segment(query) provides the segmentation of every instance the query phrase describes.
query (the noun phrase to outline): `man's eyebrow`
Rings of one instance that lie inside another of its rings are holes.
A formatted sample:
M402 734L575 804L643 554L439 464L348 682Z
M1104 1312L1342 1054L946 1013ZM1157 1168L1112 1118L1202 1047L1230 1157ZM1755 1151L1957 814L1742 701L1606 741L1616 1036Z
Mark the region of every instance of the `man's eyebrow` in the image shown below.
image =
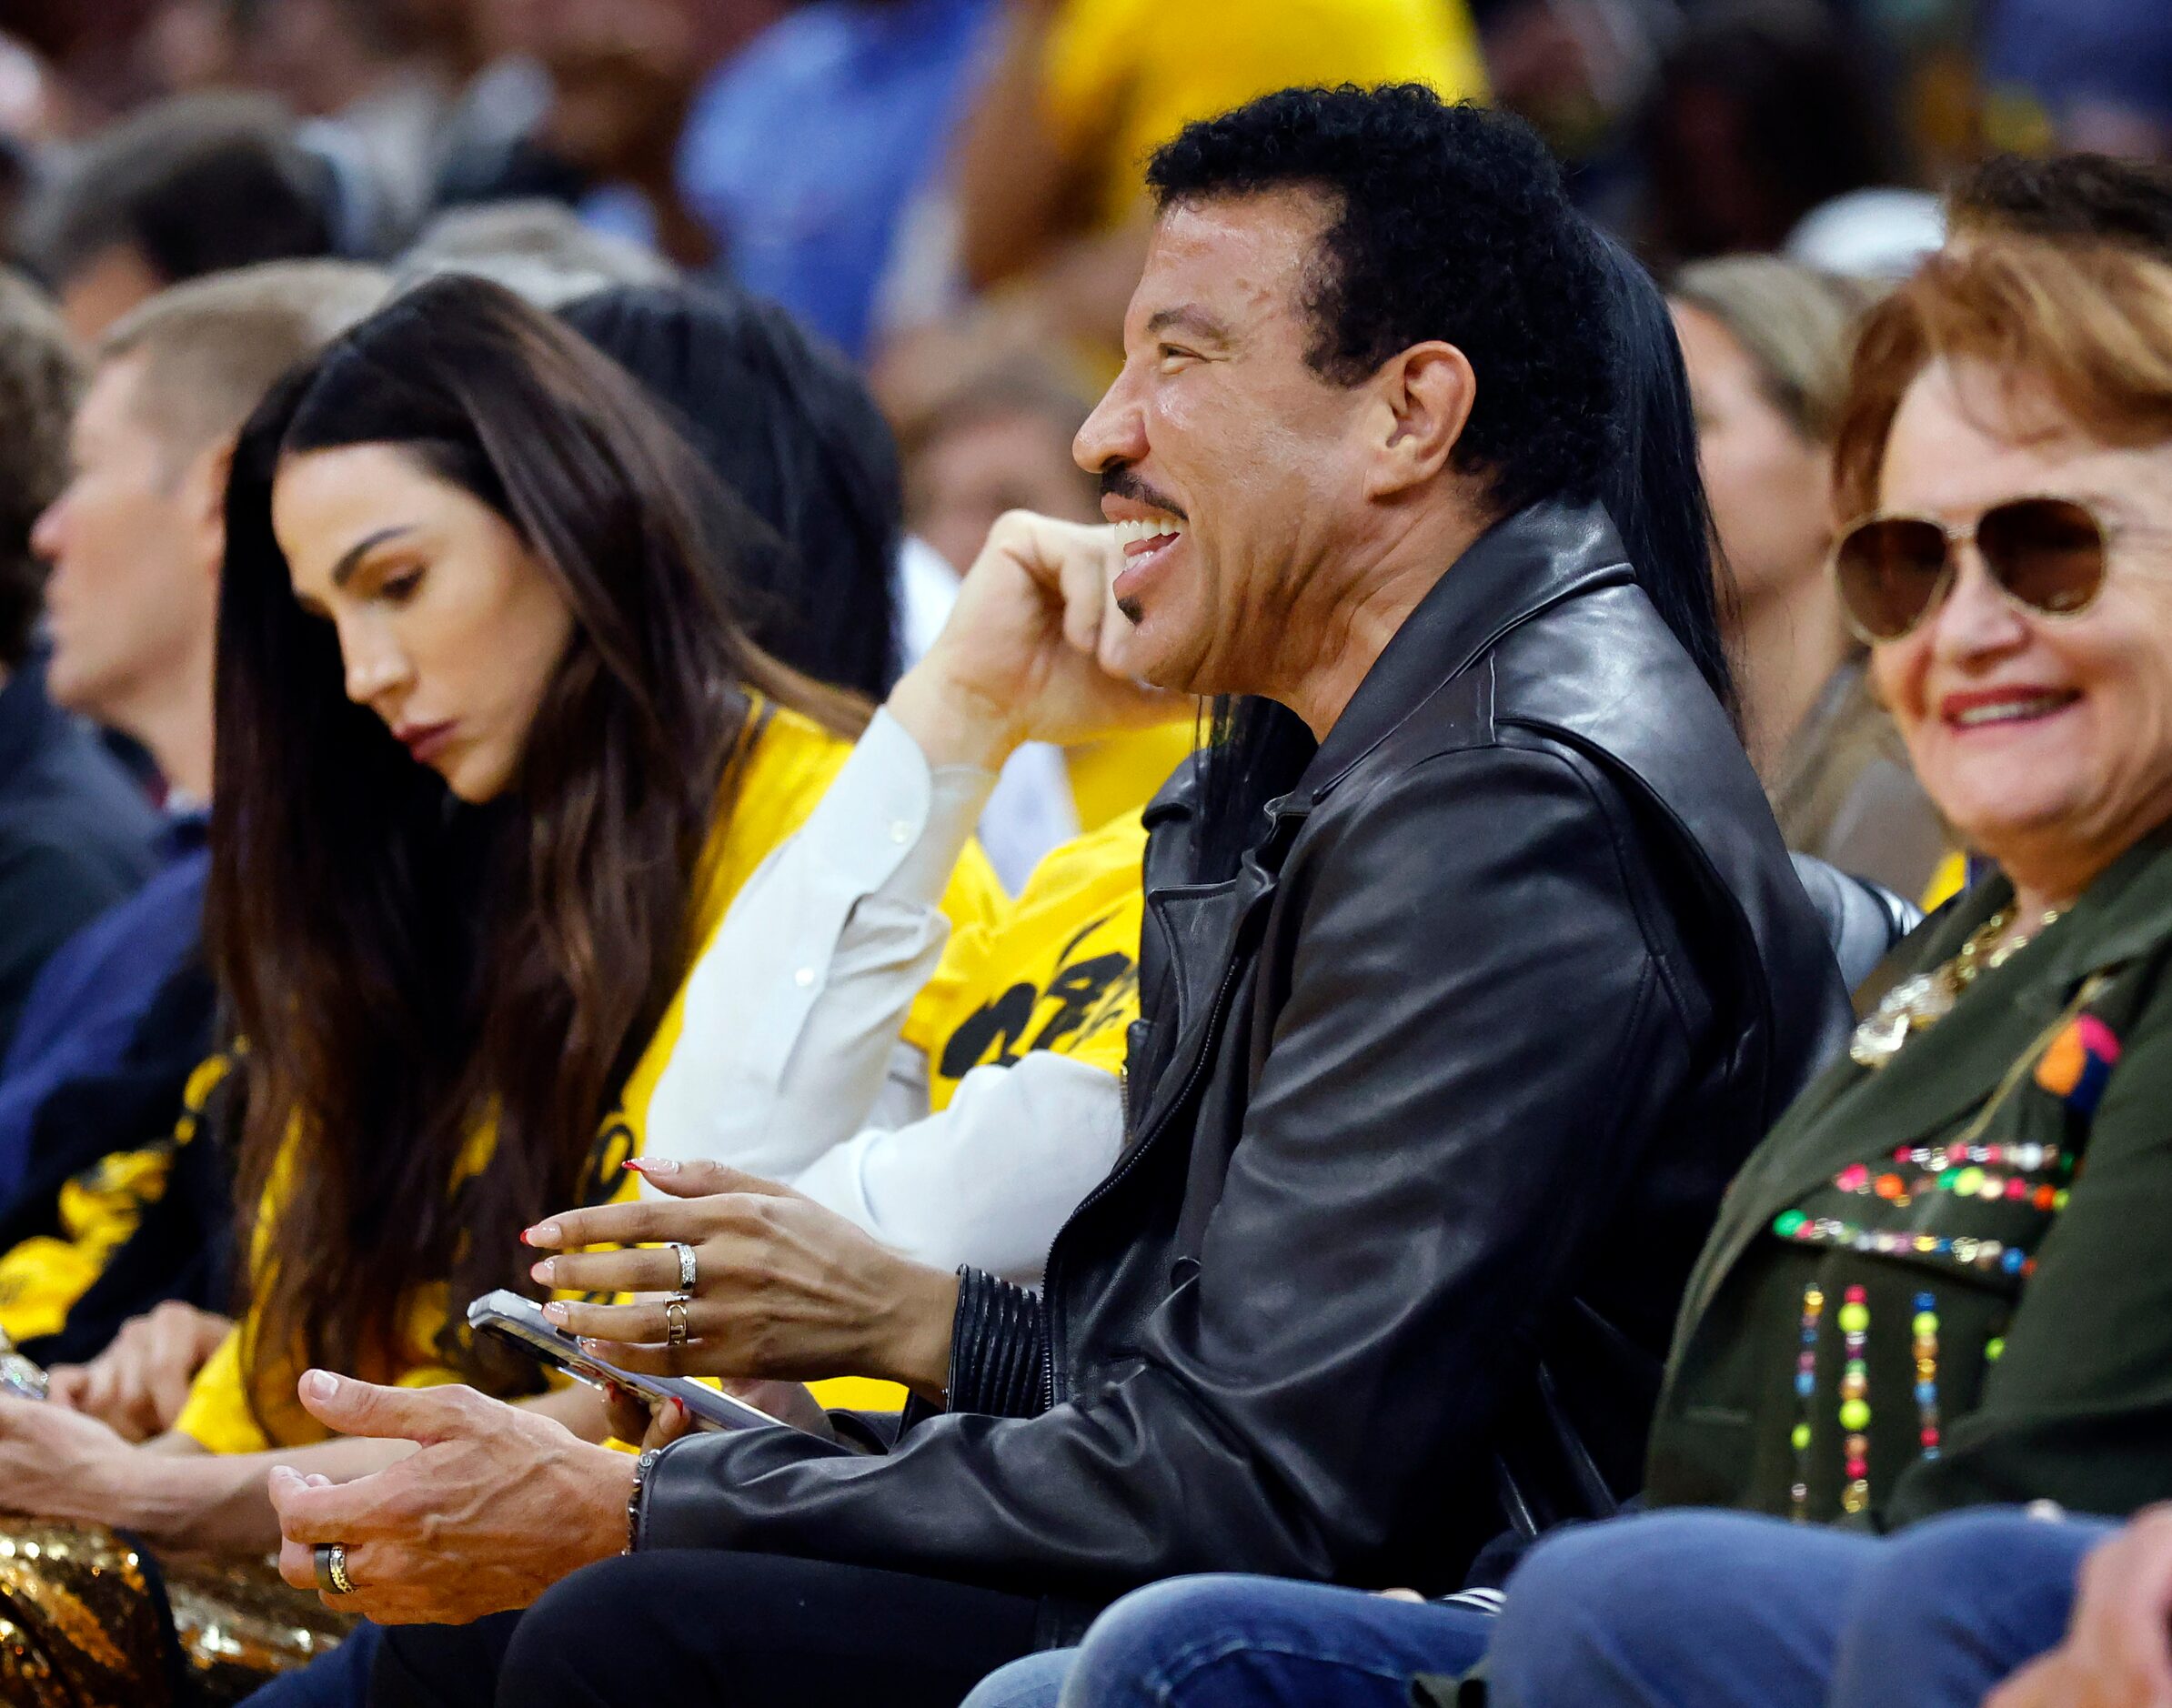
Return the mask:
M372 532L348 548L332 567L330 579L335 587L344 587L367 553L388 540L413 531L410 525L394 525Z
M1147 337L1154 337L1170 329L1181 329L1212 341L1226 343L1230 336L1228 329L1220 320L1195 306L1184 305L1158 311L1149 318L1145 329Z

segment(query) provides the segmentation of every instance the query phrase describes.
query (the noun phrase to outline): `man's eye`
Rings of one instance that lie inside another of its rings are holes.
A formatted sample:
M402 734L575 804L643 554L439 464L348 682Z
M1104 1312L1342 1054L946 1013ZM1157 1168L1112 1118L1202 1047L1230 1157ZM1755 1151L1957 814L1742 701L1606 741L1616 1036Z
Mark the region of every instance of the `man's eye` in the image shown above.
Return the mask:
M1164 367L1176 364L1197 359L1196 353L1185 348L1164 343L1160 346L1160 362Z

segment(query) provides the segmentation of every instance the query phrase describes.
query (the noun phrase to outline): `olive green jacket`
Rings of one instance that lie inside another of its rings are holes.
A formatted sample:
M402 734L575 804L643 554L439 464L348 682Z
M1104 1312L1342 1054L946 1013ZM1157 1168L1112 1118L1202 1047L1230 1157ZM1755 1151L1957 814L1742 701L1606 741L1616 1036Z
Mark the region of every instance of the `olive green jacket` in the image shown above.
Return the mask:
M1941 1413L1936 1457L1873 1423L1871 1500L1853 1522L1885 1529L1961 1505L2050 1499L2079 1511L2118 1515L2172 1496L2172 827L2125 855L2042 939L1976 981L1952 1013L1880 1070L1839 1061L1800 1097L1737 1176L1686 1290L1653 1432L1646 1493L1654 1505L1699 1504L1787 1512L1800 1464L1793 1442L1805 1410L1787 1381L1804 1347L1802 1290L1814 1281L1829 1298L1824 1340L1855 1276L1868 1292L1932 1287L1940 1300ZM2065 1205L2046 1216L2032 1197L2047 1170L2026 1170L2028 1202L1937 1189L1914 1192L1904 1211L1875 1194L1881 1173L1920 1174L1894 1153L1947 1150L1965 1140L1969 1147L2080 1152ZM1835 1208L1835 1179L1866 1164L1885 1233L1946 1242L1946 1251L1903 1255L1798 1243L1775 1230L1795 1211ZM2012 894L2002 879L1964 894L1901 945L1858 1000L1867 1005L1904 976L1944 963ZM2055 1046L2084 1013L2117 1039L2118 1056L2091 1111L2056 1090ZM1464 1679L1419 1677L1412 1693L1418 1708L1483 1708L1483 1666ZM1845 1362L1825 1345L1807 1412L1825 1435L1837 1433L1835 1377ZM1915 1394L1882 1394L1872 1381L1871 1402L1913 1434ZM1811 1481L1829 1502L1844 1471L1828 1458ZM2004 1254L2018 1243L2034 1272L2009 1274ZM1998 1241L1998 1261L1984 1262L1981 1243Z
M1647 1492L1654 1504L1708 1504L1835 1519L1845 1488L1845 1431L1860 1426L1869 1442L1867 1491L1847 1515L1883 1529L1966 1504L2049 1498L2078 1510L2119 1515L2172 1494L2172 828L2126 854L2040 939L1974 982L1947 1017L1877 1070L1843 1060L1813 1084L1755 1153L1731 1189L1684 1296L1652 1438ZM1884 982L1941 964L2012 895L2003 879L1966 894L1895 950ZM1835 1346L1842 1298L1868 1300L1868 1349ZM1851 1354L1868 1373L1868 1408L1844 1427L1840 1380ZM1920 1315L1912 1346L1908 1312L1935 1299L1927 1364ZM1823 1340L1801 1391L1793 1386L1803 1346ZM1815 1286L1827 1303L1815 1337L1804 1297Z

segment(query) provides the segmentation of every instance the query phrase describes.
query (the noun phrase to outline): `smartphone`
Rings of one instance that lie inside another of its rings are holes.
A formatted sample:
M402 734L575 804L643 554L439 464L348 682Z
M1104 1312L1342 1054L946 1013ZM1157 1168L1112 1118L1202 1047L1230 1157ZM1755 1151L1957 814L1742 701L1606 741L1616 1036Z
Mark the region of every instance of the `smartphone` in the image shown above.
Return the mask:
M16 1351L4 1331L0 1331L0 1393L18 1398L43 1401L48 1397L48 1375L43 1369Z
M469 1328L499 1336L543 1362L594 1387L615 1384L651 1401L675 1400L683 1404L697 1428L723 1431L777 1425L783 1422L737 1398L691 1380L631 1372L584 1350L577 1340L549 1321L531 1299L501 1288L476 1299L468 1309Z

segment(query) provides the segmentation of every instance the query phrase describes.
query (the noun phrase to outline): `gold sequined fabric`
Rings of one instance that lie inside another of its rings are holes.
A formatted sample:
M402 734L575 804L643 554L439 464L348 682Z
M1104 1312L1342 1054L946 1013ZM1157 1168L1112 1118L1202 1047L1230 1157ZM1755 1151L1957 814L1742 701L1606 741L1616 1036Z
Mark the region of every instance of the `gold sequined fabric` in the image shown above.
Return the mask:
M314 1594L286 1586L269 1561L176 1555L153 1562L125 1539L105 1530L0 1521L0 1703L9 1708L223 1708L237 1703L275 1675L298 1667L336 1644L352 1622L326 1609ZM169 1606L181 1662L178 1688L165 1662L165 1618Z
M163 1555L159 1559L193 1703L225 1704L238 1703L274 1675L296 1669L336 1645L352 1625L352 1617L329 1611L315 1592L297 1590L280 1579L270 1559L243 1561L206 1555Z
M23 1522L0 1528L0 1699L14 1708L169 1708L173 1699L162 1655L161 1617L142 1554L110 1532Z

